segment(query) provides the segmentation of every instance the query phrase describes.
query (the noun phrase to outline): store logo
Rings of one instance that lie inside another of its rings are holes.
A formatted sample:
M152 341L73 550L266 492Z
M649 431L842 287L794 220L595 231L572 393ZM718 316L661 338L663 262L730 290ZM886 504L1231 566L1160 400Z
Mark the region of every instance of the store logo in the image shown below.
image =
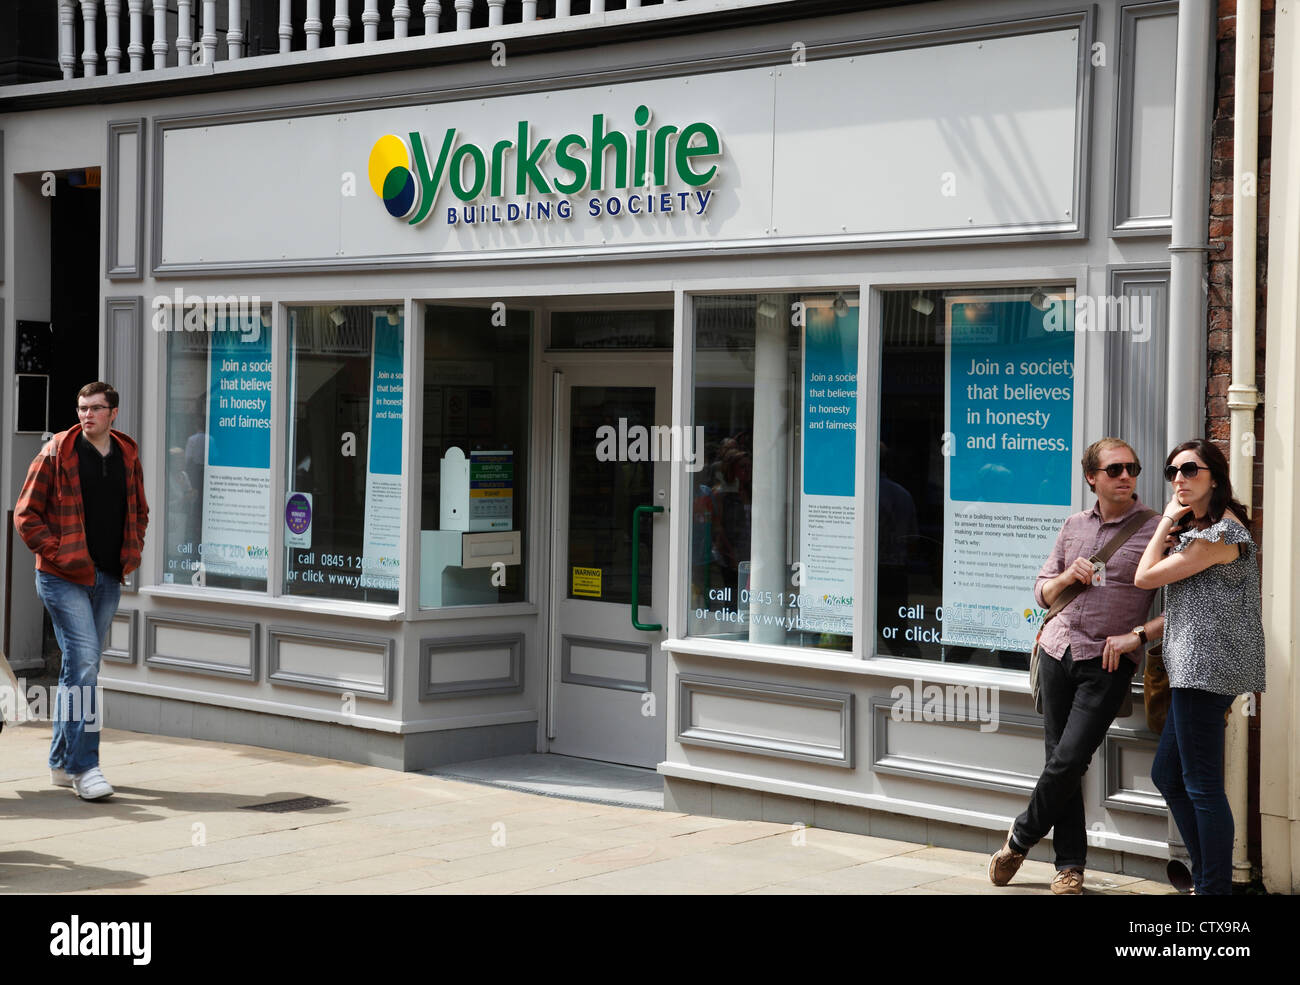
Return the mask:
M264 558L269 556L269 551L267 547L261 546L248 545L246 548L247 556L251 558Z
M593 114L590 128L556 137L538 135L529 120L519 121L514 135L488 144L460 143L457 128L447 128L431 154L423 134L412 130L405 139L392 133L381 136L371 148L368 164L369 185L391 215L415 226L430 216L445 186L460 203L474 203L477 199L603 193L576 204L569 199L467 205L446 208L447 225L567 219L582 208L591 216L648 215L684 212L698 216L706 211L714 192L695 190L712 182L720 166L708 160L722 156L720 136L712 125L697 120L680 128L670 123L651 128L652 110L641 104L632 115L637 128L628 133L609 127L604 113ZM674 179L692 191L663 191Z
M1033 608L1026 608L1022 614L1027 624L1031 626L1036 626L1042 621L1046 614L1046 610Z
M396 218L405 218L413 212L419 203L420 185L411 170L411 155L405 140L393 134L387 134L379 139L371 149L368 165L368 175L371 187L383 202L390 215Z

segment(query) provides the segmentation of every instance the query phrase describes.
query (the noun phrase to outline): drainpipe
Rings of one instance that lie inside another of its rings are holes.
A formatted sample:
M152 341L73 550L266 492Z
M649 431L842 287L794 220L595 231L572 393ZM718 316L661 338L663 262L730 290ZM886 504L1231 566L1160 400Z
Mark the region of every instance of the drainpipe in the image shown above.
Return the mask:
M1206 0L1179 0L1176 62L1171 203L1170 296L1166 361L1168 385L1166 401L1167 449L1205 432L1206 318L1210 138L1213 103L1214 58L1216 47L1216 4ZM1188 858L1172 816L1168 820L1169 851L1172 859Z
M1258 149L1260 0L1238 0L1236 7L1236 39L1234 93L1234 159L1232 287L1232 378L1227 400L1230 413L1230 480L1237 499L1253 512L1254 432L1255 411L1259 401L1256 386L1256 313L1257 179ZM1225 736L1225 785L1234 819L1233 883L1249 883L1250 867L1247 851L1247 827L1248 729L1241 698L1235 703Z

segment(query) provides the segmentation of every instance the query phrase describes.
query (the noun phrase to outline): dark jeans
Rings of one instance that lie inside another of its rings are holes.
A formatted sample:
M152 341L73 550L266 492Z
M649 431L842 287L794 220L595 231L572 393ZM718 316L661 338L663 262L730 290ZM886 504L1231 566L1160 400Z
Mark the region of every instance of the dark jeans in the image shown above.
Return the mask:
M1166 800L1191 859L1195 892L1199 895L1231 895L1234 822L1224 788L1223 765L1225 726L1224 713L1236 697L1188 688L1171 688L1171 704L1152 767L1152 780Z
M1124 654L1116 671L1103 670L1100 658L1074 662L1068 647L1059 662L1043 653L1039 674L1043 705L1046 763L1032 794L1027 810L1015 820L1011 834L1012 848L1026 853L1053 828L1056 868L1085 867L1087 849L1081 778L1115 717L1130 686L1136 664Z

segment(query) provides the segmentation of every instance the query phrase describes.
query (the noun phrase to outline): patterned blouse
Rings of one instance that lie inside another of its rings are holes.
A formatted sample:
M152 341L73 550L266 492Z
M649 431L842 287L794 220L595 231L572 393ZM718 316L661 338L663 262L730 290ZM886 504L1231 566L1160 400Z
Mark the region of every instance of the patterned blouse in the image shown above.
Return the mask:
M1203 530L1185 530L1172 550L1180 553L1193 539L1239 545L1239 557L1230 563L1214 565L1190 577L1167 585L1165 605L1164 657L1171 687L1195 688L1229 696L1265 690L1265 652L1261 608L1260 581L1256 560L1258 549L1248 531L1225 512L1223 519Z

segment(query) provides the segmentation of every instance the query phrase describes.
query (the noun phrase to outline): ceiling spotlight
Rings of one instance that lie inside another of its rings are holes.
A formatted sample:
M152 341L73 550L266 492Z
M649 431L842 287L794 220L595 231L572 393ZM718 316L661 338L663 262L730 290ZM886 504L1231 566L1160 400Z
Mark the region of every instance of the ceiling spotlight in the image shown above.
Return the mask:
M1029 303L1036 309L1042 311L1046 311L1051 307L1052 299L1046 292L1039 288L1032 293L1029 298Z
M332 323L337 327L342 327L346 318L341 308L335 307L328 312L328 316Z
M842 292L836 294L832 307L834 312L837 317L842 317L846 316L849 310L849 305Z
M910 304L912 310L927 316L931 314L934 310L935 305L933 300L918 292L913 297Z
M399 324L400 319L400 315L398 307L394 305L388 307L386 310L386 316L388 324L395 327Z
M779 310L776 304L769 300L762 300L757 307L757 312L759 316L766 318L775 318Z

